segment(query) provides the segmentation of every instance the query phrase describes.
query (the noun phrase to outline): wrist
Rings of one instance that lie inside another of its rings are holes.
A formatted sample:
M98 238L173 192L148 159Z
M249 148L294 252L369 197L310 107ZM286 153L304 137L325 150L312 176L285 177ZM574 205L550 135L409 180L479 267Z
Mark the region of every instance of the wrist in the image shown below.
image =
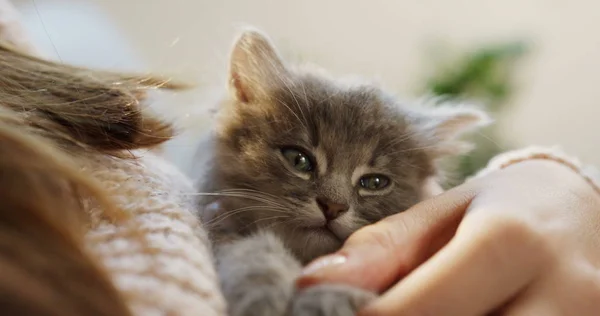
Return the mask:
M563 153L560 149L556 148L528 147L524 149L508 152L495 157L489 162L487 167L479 172L474 178L479 178L492 172L517 166L522 167L525 163L528 168L519 168L524 172L532 167L544 168L544 172L566 172L555 179L558 181L566 180L564 177L570 178L575 176L584 181L593 190L595 195L600 199L600 178L595 174L599 172L593 168L584 166L578 159L569 156Z

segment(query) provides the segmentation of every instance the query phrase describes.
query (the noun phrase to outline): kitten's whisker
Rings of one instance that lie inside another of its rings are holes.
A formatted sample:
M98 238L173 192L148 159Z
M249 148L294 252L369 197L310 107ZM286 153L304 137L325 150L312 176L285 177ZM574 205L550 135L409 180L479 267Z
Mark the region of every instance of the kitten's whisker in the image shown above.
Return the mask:
M288 218L291 216L283 216L279 215L281 216L273 216L269 217L261 218L248 224L240 229L242 231L262 221L275 220L275 219L284 218ZM271 228L270 226L269 228Z
M239 208L229 211L224 212L219 214L212 220L205 223L205 224L209 224L215 220L221 220L237 214L256 210L260 210L278 213L287 214L285 215L293 214L290 209L284 208L275 207L264 205L255 205Z
M505 148L499 143L493 139L488 135L480 131L476 131L476 134L480 135L481 137L485 139L491 143L495 146L501 151L506 151L507 149Z
M254 209L258 210L262 210L281 213L290 213L289 209L285 208L276 207L265 205L251 205L253 206L249 206L238 208L230 211L226 211L222 213L224 214L228 214L233 213L233 212L238 213L241 211L254 210Z
M290 216L288 220L276 222L272 223L271 225L266 228L270 229L275 227L278 225L284 225L295 222L296 220L297 219L292 216ZM294 232L297 228L297 226L295 226L292 231L292 235L293 234L293 230Z
M264 195L270 196L277 199L281 198L277 196L269 193L260 191L258 190L242 188L235 188L233 189L228 189L220 191L218 192L225 192L236 191L251 192Z
M266 199L271 198L273 198L272 202L276 202L276 201L281 199L281 198L275 195L257 190L252 189L240 188L235 188L233 189L227 189L219 191L216 192L221 193L249 193L254 194L260 197L262 197Z
M216 216L211 220L203 224L211 226L220 223L230 217L241 213L248 212L256 210L267 210L273 212L277 212L285 214L289 214L287 209L274 209L267 206L249 206L240 208L220 214Z
M220 193L220 196L228 197L243 198L249 199L257 201L263 202L270 205L282 207L286 207L282 204L272 200L267 197L258 195L256 194L252 195L247 193Z
M282 204L272 200L267 197L255 195L242 194L238 193L228 194L227 193L222 196L226 196L228 195L232 197L239 197L246 198L250 199L251 196L255 201L260 201L272 206L276 206L281 208L285 208L285 205Z
M184 195L193 196L216 196L227 197L244 198L257 201L266 203L275 206L285 207L285 206L281 204L266 198L265 197L253 196L245 194L238 194L234 193L228 194L229 193L203 192L199 192L195 193L187 193Z
M246 193L253 194L258 197L263 198L270 201L274 205L285 207L290 207L286 204L292 203L294 201L290 201L285 197L276 196L276 195L252 189L240 188L235 188L233 189L226 189L217 192L222 193ZM280 200L287 205L285 205L279 202Z
M239 213L243 213L245 211L250 211L250 209L245 209L241 210L240 209L230 212L216 215L214 218L204 223L203 224L209 227L212 226L216 225L222 222L230 217L235 215Z

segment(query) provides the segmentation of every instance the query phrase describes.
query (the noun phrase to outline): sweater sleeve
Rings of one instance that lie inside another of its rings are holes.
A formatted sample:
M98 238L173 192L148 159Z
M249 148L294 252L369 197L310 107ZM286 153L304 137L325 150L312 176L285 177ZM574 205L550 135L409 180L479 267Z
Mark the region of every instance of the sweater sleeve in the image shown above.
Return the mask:
M479 178L497 170L505 168L513 164L528 160L536 160L540 159L547 160L551 160L562 164L582 176L594 189L600 195L600 171L593 166L583 164L578 158L568 155L558 147L546 147L532 146L521 149L503 153L491 159L487 166L470 179Z

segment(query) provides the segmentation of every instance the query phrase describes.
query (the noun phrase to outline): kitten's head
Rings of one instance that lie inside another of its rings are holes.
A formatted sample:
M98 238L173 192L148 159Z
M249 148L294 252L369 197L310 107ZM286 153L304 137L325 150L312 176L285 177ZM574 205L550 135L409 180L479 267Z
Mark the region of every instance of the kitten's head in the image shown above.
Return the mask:
M437 175L436 160L442 156L462 152L465 145L455 139L457 135L481 123L486 117L479 111L462 107L437 107L433 109L415 109L402 104L375 85L364 83L344 83L313 72L292 68L284 63L268 39L259 32L252 30L243 33L233 48L230 66L230 81L231 99L226 104L218 130L213 189L226 191L231 197L222 197L222 205L237 229L243 230L268 227L281 235L286 244L303 260L335 250L352 232L365 225L406 209L422 199L429 180Z

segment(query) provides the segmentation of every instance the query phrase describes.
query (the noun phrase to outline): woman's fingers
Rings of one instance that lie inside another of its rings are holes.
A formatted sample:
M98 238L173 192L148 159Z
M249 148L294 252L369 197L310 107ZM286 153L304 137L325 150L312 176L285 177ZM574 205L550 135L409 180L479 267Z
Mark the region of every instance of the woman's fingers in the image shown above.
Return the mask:
M468 316L483 315L500 306L528 285L535 278L546 258L535 234L531 233L525 224L511 221L505 221L500 218L496 221L488 217L489 212L475 212L465 218L455 238L434 256L378 299L364 309L360 316L385 315L453 315Z
M341 250L336 253L317 260L307 267L303 275L298 280L298 287L304 287L323 282L350 284L367 289L381 292L393 284L402 276L409 272L446 244L453 235L465 211L476 191L472 185L464 185L421 203L404 212L390 217L373 225L368 226L358 231L349 238Z

